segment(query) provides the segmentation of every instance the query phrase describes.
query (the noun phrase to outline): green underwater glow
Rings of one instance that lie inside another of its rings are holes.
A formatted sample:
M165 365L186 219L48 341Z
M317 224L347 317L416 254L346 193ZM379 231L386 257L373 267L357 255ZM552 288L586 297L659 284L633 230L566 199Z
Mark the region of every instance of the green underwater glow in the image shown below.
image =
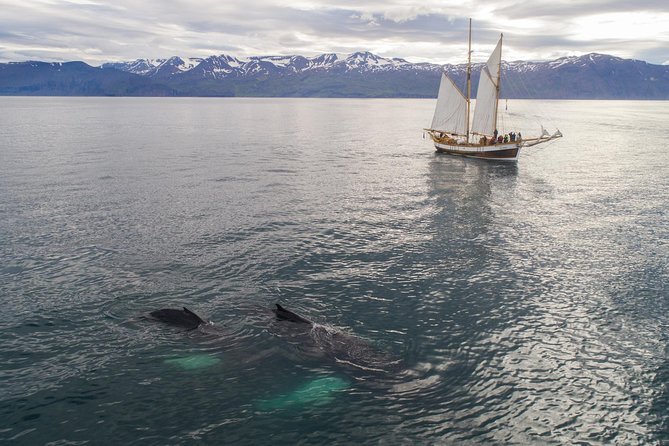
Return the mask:
M163 362L166 364L170 364L185 370L193 370L211 366L220 363L221 359L211 355L205 354L196 354L198 355L193 355L182 357L168 359Z
M334 393L348 387L349 385L348 381L338 377L323 377L311 381L291 392L292 393L283 394L271 399L258 402L257 407L261 410L272 410L284 408L298 407L306 405L322 405L331 402L334 398Z

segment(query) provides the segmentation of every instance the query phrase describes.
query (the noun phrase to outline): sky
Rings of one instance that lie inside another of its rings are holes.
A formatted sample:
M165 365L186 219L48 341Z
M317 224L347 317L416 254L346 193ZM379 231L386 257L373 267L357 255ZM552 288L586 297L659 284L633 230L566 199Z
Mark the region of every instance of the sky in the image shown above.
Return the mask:
M52 61L82 60L92 65L113 61L128 61L140 58L197 57L226 54L238 57L298 54L308 56L325 53L345 53L369 51L384 57L400 57L412 62L461 63L466 62L468 18L473 20L473 61L484 61L503 31L505 60L546 60L595 52L648 61L655 64L669 64L669 0L368 0L300 0L280 1L256 0L0 0L0 62L33 60Z

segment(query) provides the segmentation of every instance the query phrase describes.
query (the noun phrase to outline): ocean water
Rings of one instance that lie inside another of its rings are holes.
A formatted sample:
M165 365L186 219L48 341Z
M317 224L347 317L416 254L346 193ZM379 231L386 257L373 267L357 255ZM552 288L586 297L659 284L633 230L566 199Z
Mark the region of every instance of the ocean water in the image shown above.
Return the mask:
M528 137L539 131L539 122L566 135L555 143L524 150L517 164L490 163L436 154L420 130L431 122L434 100L57 98L0 98L0 442L21 445L110 444L625 444L669 444L669 198L669 102L510 101L504 125ZM276 321L270 309L276 302L314 321L364 365L374 354L400 365L384 372L354 367L297 324ZM183 306L216 324L190 332L147 319L150 310Z

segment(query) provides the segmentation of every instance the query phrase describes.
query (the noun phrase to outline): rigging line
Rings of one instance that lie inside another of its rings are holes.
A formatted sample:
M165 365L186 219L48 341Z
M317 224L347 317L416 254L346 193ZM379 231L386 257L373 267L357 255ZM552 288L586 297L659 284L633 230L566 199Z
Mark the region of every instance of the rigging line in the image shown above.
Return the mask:
M518 118L518 113L514 111L515 104L512 101L512 110L511 112L507 111L505 111L506 122L507 124L512 130L517 131L520 129L521 125Z
M527 83L525 78L524 73L519 71L518 74L518 80L523 87L527 94L528 99L532 99L534 108L536 109L538 114L537 119L538 122L541 126L544 123L550 124L550 126L555 127L555 122L550 118L550 114L546 112L542 105L542 101L536 98L536 90L530 90Z
M503 98L505 102L504 109L500 111L500 115L504 125L508 126L509 129L515 129L519 128L517 120L512 114L508 112L508 98L509 94L508 93L506 98ZM508 84L507 80L508 78L508 71L505 67L504 76L505 84ZM502 100L502 98L499 99Z
M514 79L509 76L510 71L508 68L508 64L503 64L504 81L504 85L506 85L505 92L505 99L507 102L510 96L517 96L518 91L519 89L516 84ZM510 127L519 128L518 124L517 119L512 117L512 115L508 111L505 103L505 107L502 113L506 120L507 125L512 126ZM514 91L517 94L513 94Z
M515 79L520 87L519 89L521 94L525 96L526 99L530 99L534 98L534 95L528 86L528 85L525 81L524 77L524 73L520 71L517 71L517 79Z
M523 97L531 101L533 96L526 84L523 82L522 75L518 73L517 79L512 76L507 76L508 82L517 93L518 96ZM542 114L540 110L536 110L536 106L535 105L535 113L527 115L535 121L540 125L543 124L538 114Z
M505 113L500 113L499 115L499 119L501 122L501 126L499 126L501 131L500 133L502 134L502 135L506 133L505 122Z
M500 97L499 101L503 100L505 101L504 108L499 111L499 117L501 121L501 127L504 133L506 133L506 129L513 129L517 126L514 120L508 112L508 98L504 98ZM499 76L504 79L505 84L507 83L508 75L507 76L508 70L504 67L501 69L505 76Z
M507 75L505 78L507 82L512 88L514 91L516 98L521 99L532 99L533 95L527 85L524 81L520 72L516 71L517 75L513 76ZM505 67L508 73L512 72L507 63Z
M505 78L508 84L512 86L513 93L516 98L521 99L528 98L531 96L529 91L526 86L520 84L519 79L515 78L520 76L520 72L515 72L519 75L513 76L507 75ZM507 64L504 66L508 73L512 73L511 67Z

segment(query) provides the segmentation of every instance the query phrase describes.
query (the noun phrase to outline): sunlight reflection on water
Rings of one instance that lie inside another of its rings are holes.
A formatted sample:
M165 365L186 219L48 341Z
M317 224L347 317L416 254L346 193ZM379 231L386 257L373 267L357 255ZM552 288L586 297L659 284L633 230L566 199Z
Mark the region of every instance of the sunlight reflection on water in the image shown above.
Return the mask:
M466 443L635 444L669 442L667 337L669 165L661 135L669 134L669 103L551 101L541 104L566 137L547 148L526 150L517 165L488 163L436 155L419 133L432 114L433 100L3 98L0 176L1 321L0 326L1 439L27 444L116 438L119 442L256 444L266 442L268 433L277 444ZM316 322L340 329L408 367L389 376L352 370L304 334L277 325L269 308L278 301ZM216 329L182 333L143 319L154 308L187 306L215 324ZM258 409L259 401L289 401L290 389L308 389L312 382L336 383L336 392L322 391L327 404L300 404L297 412ZM533 133L532 101L510 101L509 107L524 120L523 135ZM208 365L187 370L165 363L168 358L201 358Z

